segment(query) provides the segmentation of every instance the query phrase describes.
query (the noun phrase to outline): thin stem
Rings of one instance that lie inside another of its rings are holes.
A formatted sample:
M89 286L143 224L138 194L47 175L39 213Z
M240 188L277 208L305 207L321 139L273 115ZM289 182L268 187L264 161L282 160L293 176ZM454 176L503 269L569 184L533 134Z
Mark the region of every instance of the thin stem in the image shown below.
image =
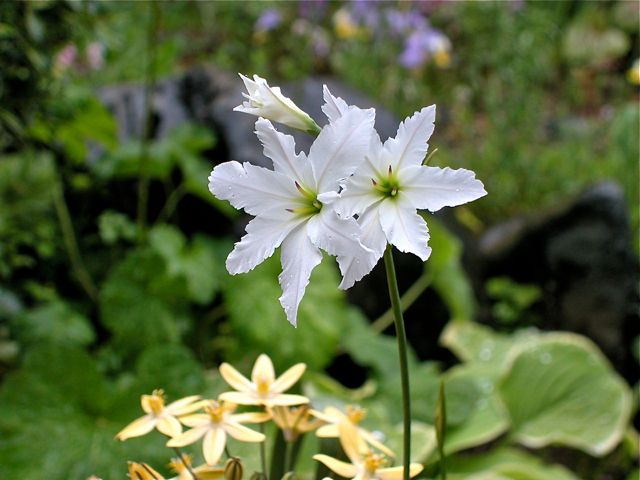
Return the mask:
M188 461L186 461L184 456L180 449L176 447L172 448L178 456L181 461L193 479L194 480L198 480L198 478L194 471L192 469Z
M139 169L137 216L138 235L140 241L144 240L147 217L147 209L149 190L149 178L147 170L148 158L148 145L151 134L152 126L152 97L156 84L157 33L160 21L160 9L157 2L153 1L148 3L150 9L149 16L149 20L147 32L147 67L145 76L144 95L143 122Z
M293 442L287 441L285 443L285 473L287 473L293 470Z
M265 448L266 450L265 442L266 444L266 439L261 442L259 442L260 448L260 452L261 468L265 478L266 479L268 480L268 476L266 462L266 453ZM260 432L264 435L265 430L264 426L264 422L259 424Z
M65 246L71 266L79 283L91 300L96 302L98 298L98 291L89 273L84 264L78 245L70 215L63 191L62 181L58 178L53 188L53 196L54 206L63 236Z
M401 297L401 309L403 313L410 307L431 284L432 280L432 276L431 272L424 272ZM390 308L371 324L371 328L378 333L382 332L392 324L394 320L394 316L392 308Z
M392 246L388 244L384 254L384 260L391 304L394 315L400 365L400 370L402 393L403 419L403 480L409 480L410 453L411 441L411 416L410 395L406 332L405 331L400 298L392 252Z

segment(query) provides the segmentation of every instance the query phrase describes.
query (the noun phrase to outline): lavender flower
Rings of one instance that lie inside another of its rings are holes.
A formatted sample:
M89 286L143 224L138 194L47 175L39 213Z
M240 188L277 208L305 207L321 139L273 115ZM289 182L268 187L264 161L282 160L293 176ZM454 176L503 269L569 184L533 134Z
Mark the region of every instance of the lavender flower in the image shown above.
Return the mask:
M276 28L280 25L282 21L282 17L279 11L275 9L268 9L262 12L262 13L256 22L254 28L256 32L267 32L272 30Z

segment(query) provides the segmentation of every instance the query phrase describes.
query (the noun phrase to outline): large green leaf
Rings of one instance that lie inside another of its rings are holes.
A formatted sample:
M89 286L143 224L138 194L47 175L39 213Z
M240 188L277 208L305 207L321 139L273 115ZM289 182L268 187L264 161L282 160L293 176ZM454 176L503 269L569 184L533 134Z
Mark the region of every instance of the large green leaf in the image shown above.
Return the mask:
M563 467L556 465L550 465L546 464L538 458L527 453L513 448L500 448L492 451L473 456L455 456L448 459L448 479L454 480L578 480L576 476Z
M596 456L606 455L620 442L631 414L632 400L630 389L611 367L595 345L585 338L577 335L565 333L544 334L515 348L507 362L507 370L499 385L500 392L508 409L512 421L514 438L525 446L537 448L552 444L561 444L577 448Z
M490 442L507 431L510 424L508 414L495 389L493 368L488 366L476 364L464 364L453 368L445 373L445 394L448 418L445 445L445 452L449 454ZM467 415L456 421L448 412L465 411ZM456 389L456 385L468 385L463 389Z

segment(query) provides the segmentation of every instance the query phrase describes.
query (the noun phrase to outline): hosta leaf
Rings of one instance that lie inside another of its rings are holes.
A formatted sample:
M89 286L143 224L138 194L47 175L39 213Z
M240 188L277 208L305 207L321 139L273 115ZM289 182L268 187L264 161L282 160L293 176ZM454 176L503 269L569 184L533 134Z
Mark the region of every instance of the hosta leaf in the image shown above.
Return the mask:
M508 360L508 369L499 386L500 391L512 420L514 438L527 447L538 448L553 444L560 444L577 448L596 456L606 455L620 442L631 414L632 400L630 389L611 367L595 345L585 338L577 335L565 333L553 333L543 335L514 349Z
M578 480L578 478L566 469L558 465L548 465L538 458L532 455L514 448L503 447L489 452L484 452L474 456L456 456L448 458L448 479L453 480L572 480Z

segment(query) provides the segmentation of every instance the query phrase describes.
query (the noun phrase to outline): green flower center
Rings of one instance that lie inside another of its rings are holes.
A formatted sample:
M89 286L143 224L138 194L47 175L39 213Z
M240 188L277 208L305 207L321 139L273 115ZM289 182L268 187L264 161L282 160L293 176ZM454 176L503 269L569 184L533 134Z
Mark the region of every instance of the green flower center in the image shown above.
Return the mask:
M379 175L378 179L371 179L375 190L379 191L382 196L388 198L395 198L400 190L400 185L397 177L394 173L390 165L386 176L382 175Z
M303 201L299 207L287 209L290 212L298 215L307 216L311 216L320 212L323 205L317 198L317 194L309 189L302 186L295 180L295 186L302 195Z

